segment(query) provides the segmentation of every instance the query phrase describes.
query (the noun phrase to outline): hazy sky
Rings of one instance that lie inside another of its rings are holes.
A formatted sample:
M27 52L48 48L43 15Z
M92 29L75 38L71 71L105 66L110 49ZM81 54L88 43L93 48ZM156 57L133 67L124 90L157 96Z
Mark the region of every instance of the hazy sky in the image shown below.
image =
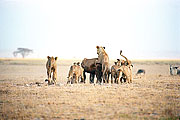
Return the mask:
M180 58L180 0L0 0L0 57L13 57L11 53L19 47L23 47L33 49L35 53L28 57L37 57L46 58L47 55L53 56L57 56L60 58L88 58L97 57L96 50L96 45L105 46L111 60L112 59L119 58L119 51L123 50L124 55L131 59L142 59L140 58L149 59L159 59L168 58L172 59L176 58Z

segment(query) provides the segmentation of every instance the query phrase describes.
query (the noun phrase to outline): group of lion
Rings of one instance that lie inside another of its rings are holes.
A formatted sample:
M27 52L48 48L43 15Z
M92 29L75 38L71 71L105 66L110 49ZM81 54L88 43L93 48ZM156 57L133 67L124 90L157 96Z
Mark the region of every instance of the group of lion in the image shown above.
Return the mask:
M126 60L122 60L118 59L117 60L110 70L109 59L109 57L105 50L105 47L100 46L96 46L98 57L99 58L94 58L90 59L84 58L85 59L81 63L73 63L73 64L70 68L68 75L68 79L67 83L73 84L74 83L79 83L81 82L86 83L86 72L89 73L90 73L90 83L119 83L124 81L125 82L132 83L132 68L133 66L130 60L128 60L123 54L122 56L122 51L120 51L120 55ZM47 59L48 58L46 65L47 71L48 80L48 84L56 84L57 76L57 67L56 60L57 62L57 57L49 57L48 55ZM96 75L97 81L94 81L94 78ZM111 80L109 80L109 77L111 73ZM53 72L52 81L51 79L51 75Z

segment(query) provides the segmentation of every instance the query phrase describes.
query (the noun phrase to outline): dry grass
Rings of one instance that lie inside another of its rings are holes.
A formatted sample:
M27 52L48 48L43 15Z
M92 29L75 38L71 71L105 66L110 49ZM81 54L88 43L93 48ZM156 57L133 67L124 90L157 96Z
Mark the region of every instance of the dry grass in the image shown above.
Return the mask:
M150 62L142 61L133 61L134 65L133 72L134 79L132 84L111 84L113 85L106 84L102 85L82 84L66 85L68 71L70 66L75 60L58 60L58 85L47 86L44 82L46 75L46 71L45 66L46 60L23 60L19 59L11 60L1 59L0 62L0 119L146 119L163 119L161 120L170 119L179 119L180 115L180 76L169 76L169 64L180 64L180 61L148 61ZM135 72L141 68L146 70L146 76L136 76ZM35 84L36 82L42 83L44 84Z

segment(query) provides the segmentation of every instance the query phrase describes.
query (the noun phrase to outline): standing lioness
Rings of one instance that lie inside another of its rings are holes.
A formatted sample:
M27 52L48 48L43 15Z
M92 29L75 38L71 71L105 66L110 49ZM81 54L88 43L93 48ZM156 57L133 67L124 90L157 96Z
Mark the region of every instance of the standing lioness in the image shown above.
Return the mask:
M48 80L48 84L56 84L57 76L57 66L56 62L58 57L53 58L55 57L51 57L47 56L48 59L46 64L47 72ZM52 76L53 83L51 80L51 75L53 71L53 78Z
M102 64L102 72L103 76L102 74L103 78L102 83L104 79L105 82L108 82L109 81L108 76L109 72L108 74L109 70L109 59L108 55L105 51L104 49L106 48L101 46L96 46L97 50L98 58L97 64L98 63Z

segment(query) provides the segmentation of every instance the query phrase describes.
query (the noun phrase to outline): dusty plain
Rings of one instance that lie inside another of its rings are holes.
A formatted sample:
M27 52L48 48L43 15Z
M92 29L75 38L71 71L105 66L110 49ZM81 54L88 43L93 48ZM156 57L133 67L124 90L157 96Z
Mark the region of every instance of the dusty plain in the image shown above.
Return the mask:
M142 119L147 120L158 119L162 120L171 119L180 119L180 76L171 76L169 73L169 65L171 64L180 66L180 60L134 60L133 63L134 66L133 71L133 83L129 84L124 83L120 84L88 84L90 83L67 85L67 77L70 66L74 61L82 61L80 60L58 60L58 74L57 85L52 85L48 86L44 81L47 77L45 68L46 60L36 59L0 59L0 119L28 119L41 120L46 119L61 120L74 119L78 120L111 119L131 120ZM145 69L147 73L143 76L137 76L136 73L138 69ZM110 65L114 64L112 60ZM88 75L87 78L89 80Z

